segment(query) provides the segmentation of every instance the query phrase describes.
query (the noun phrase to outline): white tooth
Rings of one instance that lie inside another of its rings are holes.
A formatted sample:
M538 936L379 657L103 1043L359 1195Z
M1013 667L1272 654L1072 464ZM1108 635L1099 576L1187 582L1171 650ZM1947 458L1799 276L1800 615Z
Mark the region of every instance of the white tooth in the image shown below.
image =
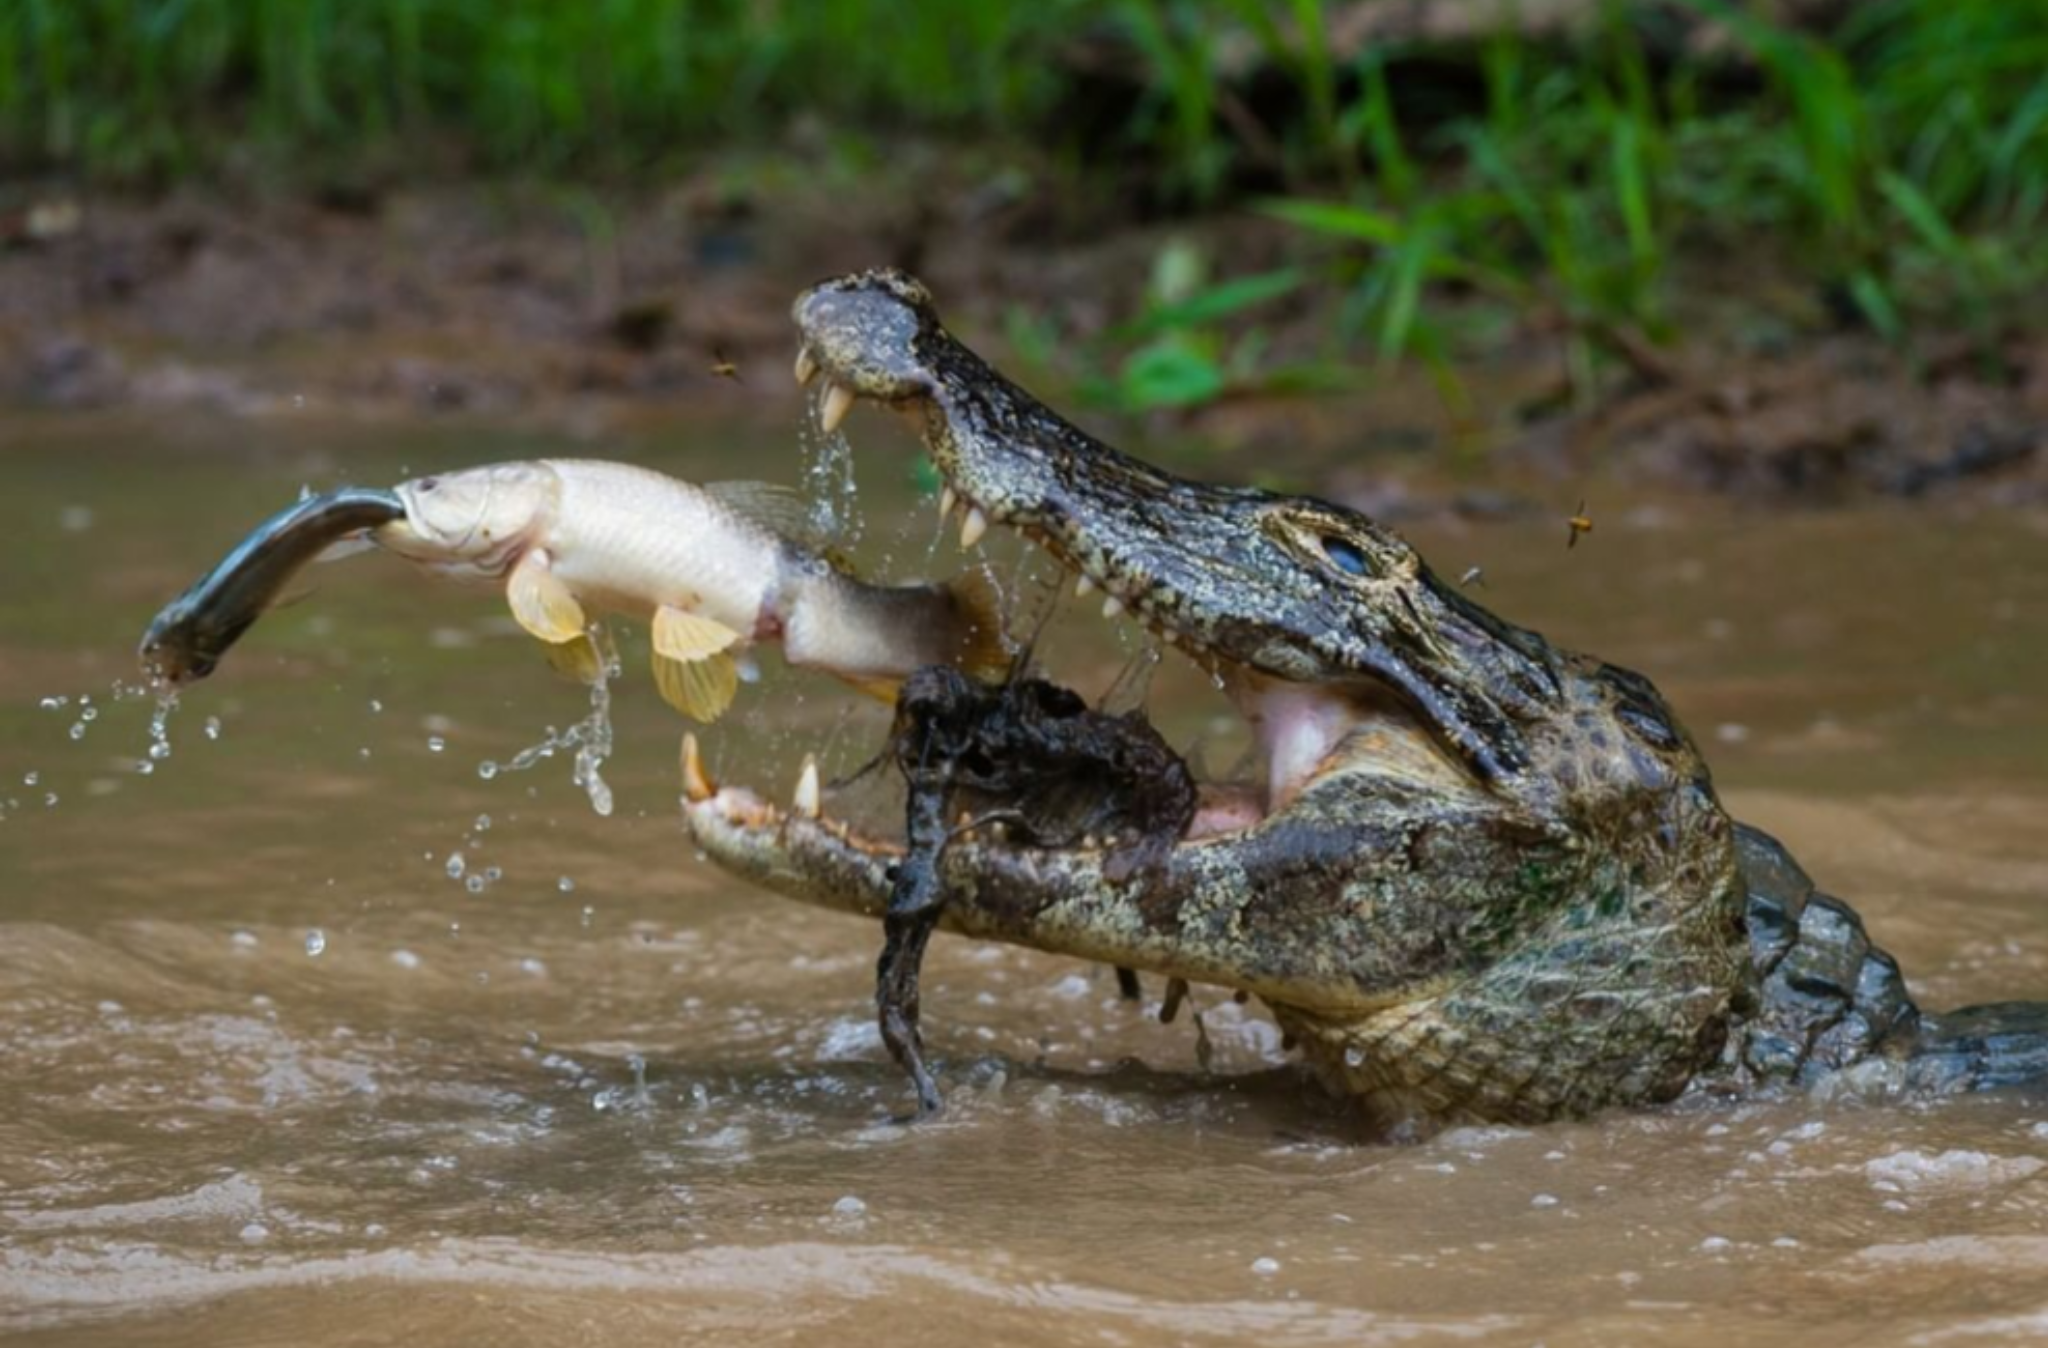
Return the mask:
M1093 592L1096 587L1092 578L1085 573L1081 573L1077 578L1074 589L1075 598L1084 598Z
M794 370L795 379L800 386L807 386L818 371L818 364L807 345L800 349L795 361Z
M705 770L701 760L698 742L694 733L685 733L681 748L681 764L686 794L693 803L709 799L716 794L716 786Z
M794 798L794 810L805 818L817 819L821 812L821 788L818 768L815 755L806 754Z
M1102 607L1102 616L1106 619L1114 618L1123 612L1123 606L1120 600L1113 595L1106 598Z
M943 488L939 498L939 509L942 522L949 519L955 508L958 500L956 491L948 484Z
M828 434L836 431L855 402L855 393L842 385L832 384L827 391L822 404L821 423L824 431Z
M963 548L971 548L985 535L988 524L986 517L979 508L970 507L961 527L960 543Z

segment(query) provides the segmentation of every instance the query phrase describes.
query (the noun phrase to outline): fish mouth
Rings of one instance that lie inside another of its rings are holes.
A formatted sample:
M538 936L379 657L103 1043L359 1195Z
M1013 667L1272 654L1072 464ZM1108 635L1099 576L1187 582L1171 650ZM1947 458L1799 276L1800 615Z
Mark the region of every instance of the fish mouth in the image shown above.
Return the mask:
M1265 826L1279 810L1335 777L1367 772L1451 795L1481 795L1483 782L1440 743L1441 735L1395 691L1367 680L1318 682L1310 659L1278 642L1258 643L1240 629L1222 630L1184 600L1201 579L1132 569L1100 542L1105 535L1157 536L1173 531L1173 518L1148 517L1146 502L1172 499L1176 515L1264 509L1266 495L1179 481L1098 445L1081 483L1046 445L1058 419L943 331L923 286L903 274L883 269L819 285L799 298L792 313L803 340L794 370L800 386L815 386L825 428L835 433L857 404L881 405L916 421L945 485L938 502L944 523L957 522L963 547L972 551L993 527L1018 534L1063 564L1079 597L1099 594L1104 619L1133 621L1211 675L1254 731L1256 770L1250 780L1198 783L1198 805L1176 849L1225 845ZM744 786L719 786L706 774L692 739L684 750L685 810L702 845L723 863L785 890L832 875L865 895L886 895L876 876L902 854L902 844L831 816L815 767L808 762L786 807ZM1120 839L1088 837L1068 847L1023 846L997 822L960 828L953 847L970 867L1031 865L1048 873L1075 873L1099 865ZM1078 498L1092 492L1091 514Z

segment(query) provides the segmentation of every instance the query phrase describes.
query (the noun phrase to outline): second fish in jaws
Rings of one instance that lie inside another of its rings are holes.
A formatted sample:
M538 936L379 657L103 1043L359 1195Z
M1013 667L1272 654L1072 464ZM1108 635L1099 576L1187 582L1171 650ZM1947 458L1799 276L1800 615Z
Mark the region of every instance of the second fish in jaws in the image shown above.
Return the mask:
M589 630L596 614L614 613L650 622L655 680L664 700L695 720L715 721L731 704L739 679L737 657L754 642L780 641L787 663L831 673L878 697L891 700L906 674L928 663L951 664L983 677L998 677L1009 663L996 592L984 576L971 572L946 585L882 586L863 582L809 533L804 501L788 489L747 482L696 485L636 466L589 459L512 462L419 478L396 488L406 514L369 532L375 543L443 576L503 584L515 621L546 644L557 666L594 680L600 659Z

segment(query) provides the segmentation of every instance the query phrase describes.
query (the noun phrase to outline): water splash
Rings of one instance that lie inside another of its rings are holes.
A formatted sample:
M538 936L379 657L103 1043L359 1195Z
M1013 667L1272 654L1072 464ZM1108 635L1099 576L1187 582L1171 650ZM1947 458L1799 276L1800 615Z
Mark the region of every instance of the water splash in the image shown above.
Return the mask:
M810 400L808 417L800 437L803 488L811 504L811 525L819 534L849 546L858 541L864 524L859 510L852 447L843 429L825 432L821 421L825 381L819 381L819 393Z
M179 694L176 689L167 687L157 691L155 708L148 726L149 742L147 757L152 764L166 759L173 753L168 733L168 722L179 706Z
M602 776L602 765L612 752L614 744L609 684L622 670L616 647L602 627L594 625L589 632L599 651L598 676L590 686L590 713L562 731L550 726L541 742L527 747L503 763L487 759L478 766L479 777L489 780L503 773L526 771L564 750L574 749L573 783L584 789L596 814L607 818L615 807L612 789Z
M306 933L304 945L307 956L316 958L323 954L327 947L328 939L324 931L319 928L313 928Z

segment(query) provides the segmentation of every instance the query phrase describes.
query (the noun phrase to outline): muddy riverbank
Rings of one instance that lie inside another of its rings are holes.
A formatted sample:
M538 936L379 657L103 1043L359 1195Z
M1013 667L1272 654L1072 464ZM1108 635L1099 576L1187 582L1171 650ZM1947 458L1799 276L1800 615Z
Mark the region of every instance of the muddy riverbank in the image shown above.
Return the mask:
M1278 223L1241 214L1145 223L1061 192L1055 180L937 160L864 172L821 153L812 176L722 169L635 194L511 184L341 188L256 200L198 193L146 199L42 189L0 231L0 401L33 407L207 410L234 418L453 419L544 427L585 441L701 416L790 406L788 301L803 284L838 271L882 263L911 267L932 282L958 328L999 353L1025 325L1054 340L1019 372L1064 401L1107 355L1095 339L1142 308L1154 260L1169 243L1189 247L1221 277L1300 261L1304 241ZM1731 262L1684 338L1580 389L1567 380L1561 337L1533 318L1457 369L1465 406L1452 408L1421 369L1379 366L1365 347L1332 344L1343 295L1334 287L1302 290L1257 313L1271 361L1314 356L1323 388L1311 393L1256 382L1193 410L1094 417L1114 439L1140 432L1199 445L1238 477L1244 464L1393 513L1468 496L1487 468L1563 484L1591 473L1623 483L1827 505L1870 495L2024 503L2048 500L2048 342L2028 332L1925 334L1902 348L1830 319L1827 299Z

